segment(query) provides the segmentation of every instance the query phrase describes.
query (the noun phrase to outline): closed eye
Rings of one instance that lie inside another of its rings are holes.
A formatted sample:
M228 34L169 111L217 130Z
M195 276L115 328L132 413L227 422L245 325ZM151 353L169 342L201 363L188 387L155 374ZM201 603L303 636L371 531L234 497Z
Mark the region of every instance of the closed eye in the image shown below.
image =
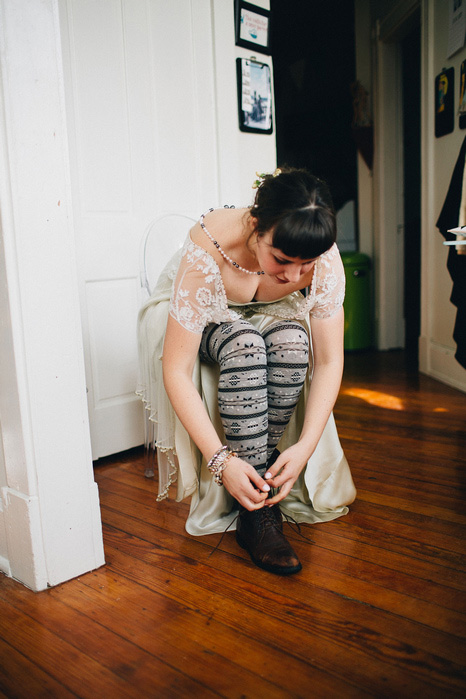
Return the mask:
M275 261L279 264L281 265L285 265L292 264L294 260L290 260L279 258L275 256L274 257ZM302 261L301 264L303 266L307 266L313 264L315 261L315 259L311 259L313 260Z

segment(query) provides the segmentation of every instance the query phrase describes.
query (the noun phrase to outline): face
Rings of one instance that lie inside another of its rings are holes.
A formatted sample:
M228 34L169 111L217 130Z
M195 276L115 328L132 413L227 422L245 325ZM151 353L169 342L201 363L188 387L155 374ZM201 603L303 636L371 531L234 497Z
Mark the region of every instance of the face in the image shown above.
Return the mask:
M270 232L257 239L257 258L261 267L267 275L273 279L278 285L283 284L297 283L310 272L315 264L317 258L308 259L304 259L297 257L290 257L286 255L280 250L272 246L272 233Z

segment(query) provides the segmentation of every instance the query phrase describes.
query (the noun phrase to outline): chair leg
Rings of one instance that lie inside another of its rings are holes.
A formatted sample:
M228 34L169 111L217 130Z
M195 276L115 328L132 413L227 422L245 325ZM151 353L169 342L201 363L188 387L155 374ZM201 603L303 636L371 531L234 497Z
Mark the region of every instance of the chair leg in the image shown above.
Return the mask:
M146 478L153 478L155 474L155 467L156 449L154 443L153 425L150 421L148 411L144 410L144 435L145 457L145 467L144 474Z
M153 478L155 474L155 463L156 451L153 445L146 445L145 452L145 459L146 461L144 474L146 478Z

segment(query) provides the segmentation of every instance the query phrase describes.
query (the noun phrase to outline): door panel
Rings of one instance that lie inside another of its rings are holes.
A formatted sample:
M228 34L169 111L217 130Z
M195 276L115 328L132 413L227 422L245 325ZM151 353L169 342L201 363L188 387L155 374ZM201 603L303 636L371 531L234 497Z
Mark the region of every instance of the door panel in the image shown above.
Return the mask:
M70 149L74 220L76 234L91 435L94 459L143 443L143 408L135 393L137 382L136 319L141 300L139 285L139 243L150 221L166 213L182 213L197 217L202 210L217 203L216 131L210 5L209 0L118 0L61 0L60 8ZM211 149L202 147L208 141Z

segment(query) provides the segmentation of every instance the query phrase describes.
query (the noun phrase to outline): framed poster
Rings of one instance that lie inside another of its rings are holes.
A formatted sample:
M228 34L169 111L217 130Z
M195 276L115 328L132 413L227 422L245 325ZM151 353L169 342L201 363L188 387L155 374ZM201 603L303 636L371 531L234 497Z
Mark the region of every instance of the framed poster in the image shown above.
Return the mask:
M266 54L270 54L270 11L264 9L257 6L241 0L235 0L235 44L239 46Z
M466 60L464 60L461 65L460 74L460 83L459 106L458 110L459 118L459 125L460 129L466 128Z
M272 95L270 66L251 59L237 58L237 80L238 102L239 126L241 131L266 134L271 134L273 130L272 111Z
M454 68L452 67L441 72L435 79L435 136L440 137L452 132L454 128Z

